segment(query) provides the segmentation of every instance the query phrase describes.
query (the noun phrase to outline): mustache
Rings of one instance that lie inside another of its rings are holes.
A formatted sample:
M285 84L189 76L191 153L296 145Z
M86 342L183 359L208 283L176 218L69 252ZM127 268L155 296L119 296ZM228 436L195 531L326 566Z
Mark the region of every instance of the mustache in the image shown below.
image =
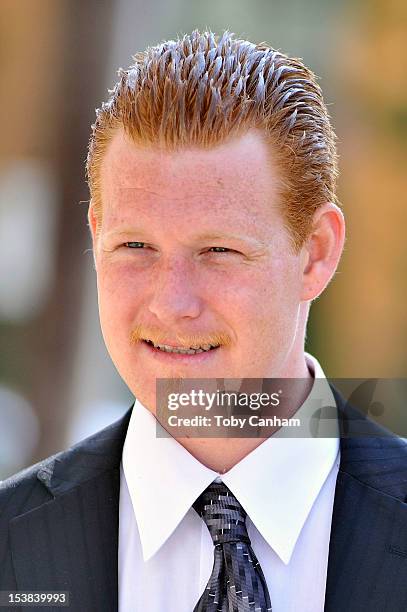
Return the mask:
M204 334L198 333L193 334L177 333L165 333L157 327L139 324L131 331L130 338L130 344L136 344L144 340L149 340L157 344L163 344L165 340L169 337L179 346L184 346L186 347L206 344L227 346L231 344L231 337L226 333L221 331L217 332L209 332Z

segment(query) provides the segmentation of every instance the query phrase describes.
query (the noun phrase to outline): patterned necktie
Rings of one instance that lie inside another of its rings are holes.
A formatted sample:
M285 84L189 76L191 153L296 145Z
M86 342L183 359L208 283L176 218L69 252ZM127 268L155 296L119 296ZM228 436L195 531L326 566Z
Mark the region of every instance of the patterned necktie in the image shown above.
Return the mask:
M214 544L214 563L211 575L205 590L195 607L193 612L264 612L272 610L269 594L263 572L252 548L245 522L247 515L240 504L225 484L213 482L200 496L192 506L205 522L208 528Z

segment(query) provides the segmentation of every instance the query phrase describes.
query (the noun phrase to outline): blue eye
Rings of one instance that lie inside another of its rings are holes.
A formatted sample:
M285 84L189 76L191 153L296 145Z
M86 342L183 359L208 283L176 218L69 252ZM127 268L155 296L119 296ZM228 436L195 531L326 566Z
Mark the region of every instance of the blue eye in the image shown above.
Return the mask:
M143 242L128 242L124 243L124 245L125 247L133 249L137 248L141 248L144 247L145 243Z

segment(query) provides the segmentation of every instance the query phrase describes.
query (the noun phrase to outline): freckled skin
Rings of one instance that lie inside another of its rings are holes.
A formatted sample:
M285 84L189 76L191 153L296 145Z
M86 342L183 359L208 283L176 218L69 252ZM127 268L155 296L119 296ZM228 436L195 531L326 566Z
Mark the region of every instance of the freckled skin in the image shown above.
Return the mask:
M96 221L91 207L89 216L94 242L101 326L108 350L120 374L136 397L154 413L156 377L200 377L207 378L310 377L304 358L304 338L309 302L322 292L335 270L343 244L343 216L332 203L319 215L320 231L297 255L293 253L288 233L283 223L278 193L279 170L273 166L269 150L256 131L211 150L193 149L173 153L137 147L120 131L113 137L102 165L101 178L103 216L99 234L96 239ZM161 329L170 339L176 333L204 335L211 332L224 332L231 338L230 345L217 350L215 356L203 364L167 365L150 358L141 347L130 343L130 332L139 323ZM190 440L189 450L207 464L221 469L217 461L221 440L196 440ZM241 452L245 454L261 442L257 440L227 439L230 448L229 467ZM202 238L202 234L218 235L229 234L234 237ZM212 247L224 247L228 252L217 253ZM130 248L128 244L143 243L141 248Z

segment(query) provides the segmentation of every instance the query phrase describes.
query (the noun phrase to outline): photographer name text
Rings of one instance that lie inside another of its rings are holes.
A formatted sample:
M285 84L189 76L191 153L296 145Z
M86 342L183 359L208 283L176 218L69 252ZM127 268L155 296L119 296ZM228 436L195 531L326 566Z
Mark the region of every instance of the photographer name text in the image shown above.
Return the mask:
M175 415L171 415L168 419L168 425L172 427L211 427L214 425L217 427L230 427L242 429L246 426L253 427L281 427L285 426L296 427L300 427L301 424L300 419L292 418L280 418L275 416L267 418L262 418L257 415L252 415L248 417L239 417L233 416L227 417L220 415L215 415L211 417L199 415L192 417L179 417Z

